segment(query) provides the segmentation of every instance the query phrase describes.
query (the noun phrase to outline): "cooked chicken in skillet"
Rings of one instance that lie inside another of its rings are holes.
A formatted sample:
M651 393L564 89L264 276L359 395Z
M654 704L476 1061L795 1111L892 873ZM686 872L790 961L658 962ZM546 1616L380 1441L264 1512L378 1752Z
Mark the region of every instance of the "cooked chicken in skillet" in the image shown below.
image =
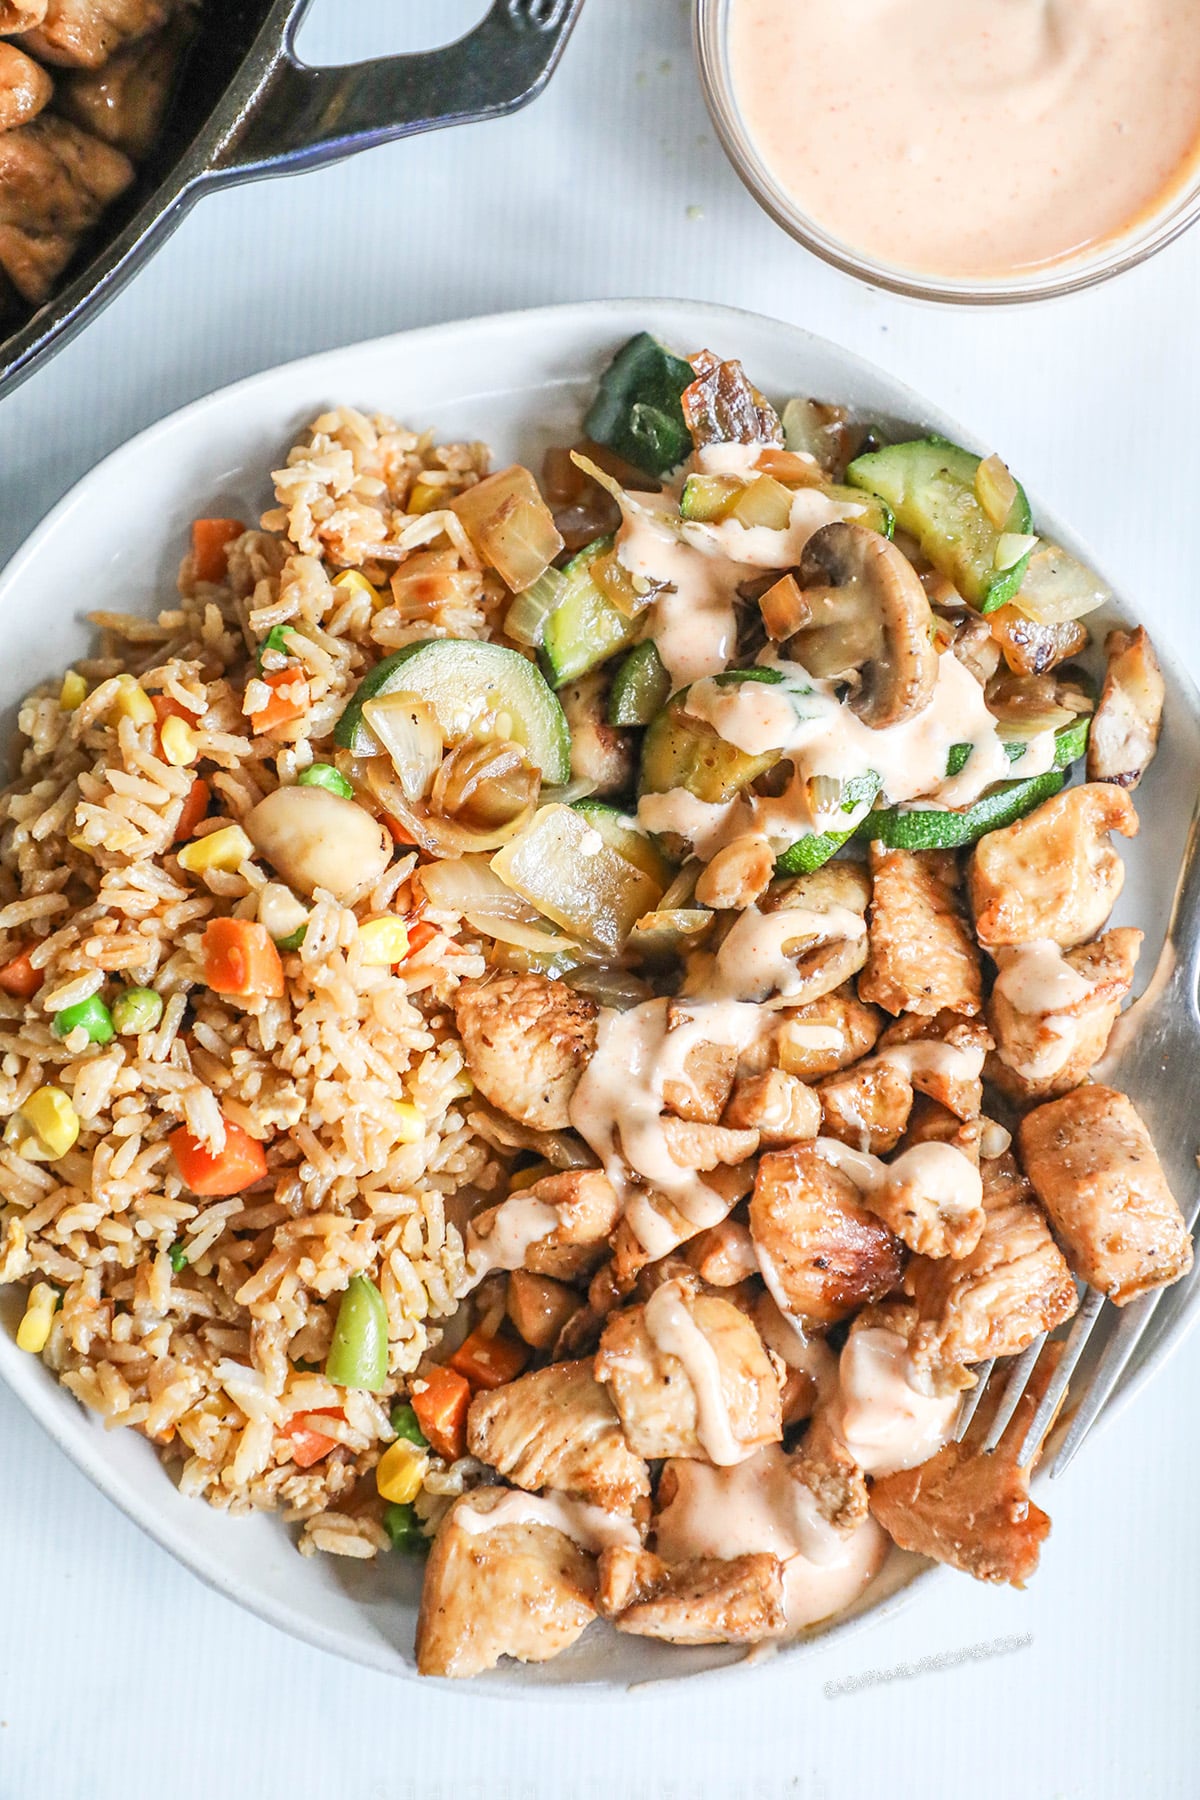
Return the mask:
M191 30L186 11L180 11L165 29L153 36L137 40L120 49L100 66L71 70L59 81L59 108L77 124L116 147L138 163L149 154L159 133L175 71Z
M172 10L173 0L50 0L35 28L25 32L23 47L40 59L55 66L100 68L120 45L158 30L164 24Z
M94 226L104 208L133 180L133 166L122 153L62 119L43 113L21 128L0 134L0 267L24 299L37 305L47 297L83 235Z
M15 45L0 41L0 132L7 132L32 120L45 107L53 92L53 82L44 69Z

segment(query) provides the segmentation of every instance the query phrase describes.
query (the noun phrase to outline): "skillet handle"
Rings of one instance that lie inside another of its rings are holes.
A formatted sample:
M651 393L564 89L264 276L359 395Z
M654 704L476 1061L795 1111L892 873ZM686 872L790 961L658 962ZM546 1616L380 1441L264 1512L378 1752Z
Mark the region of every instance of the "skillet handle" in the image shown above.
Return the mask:
M327 163L380 143L448 125L475 122L511 113L536 97L553 72L584 0L495 0L485 17L461 39L433 50L368 61L339 68L314 68L300 63L292 51L293 34L308 1L304 0L293 12L277 54L238 125L209 167L213 179L237 181L259 175L295 172Z

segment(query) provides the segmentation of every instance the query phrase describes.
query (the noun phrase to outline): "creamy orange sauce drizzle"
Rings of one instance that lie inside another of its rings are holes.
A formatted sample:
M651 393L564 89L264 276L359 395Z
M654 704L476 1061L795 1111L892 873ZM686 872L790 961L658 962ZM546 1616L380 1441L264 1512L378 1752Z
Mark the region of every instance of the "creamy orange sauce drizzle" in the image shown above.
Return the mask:
M595 1556L608 1547L640 1548L640 1536L631 1518L611 1513L600 1507L555 1493L533 1495L511 1488L496 1506L487 1511L475 1509L467 1502L458 1506L454 1513L454 1523L470 1536L483 1535L504 1526L521 1525L544 1525L559 1531L586 1552Z
M898 1333L876 1326L851 1332L839 1359L837 1399L834 1404L833 1425L860 1468L869 1475L883 1475L924 1463L947 1441L959 1408L959 1396L933 1397L921 1393L910 1383L907 1344Z
M948 1143L930 1142L915 1144L888 1163L868 1152L856 1149L830 1137L817 1137L813 1146L818 1154L849 1177L865 1196L910 1184L933 1202L940 1212L950 1216L973 1210L982 1204L982 1180L977 1166L960 1150Z
M555 1230L560 1222L554 1207L535 1196L516 1194L503 1201L498 1208L489 1235L481 1238L470 1224L467 1233L466 1280L463 1292L469 1291L493 1270L512 1270L521 1268L528 1250Z
M716 1352L690 1314L678 1281L660 1284L645 1305L644 1318L646 1329L656 1349L680 1362L695 1398L697 1420L696 1435L707 1458L718 1467L733 1466L754 1453L735 1436L723 1390L720 1365Z

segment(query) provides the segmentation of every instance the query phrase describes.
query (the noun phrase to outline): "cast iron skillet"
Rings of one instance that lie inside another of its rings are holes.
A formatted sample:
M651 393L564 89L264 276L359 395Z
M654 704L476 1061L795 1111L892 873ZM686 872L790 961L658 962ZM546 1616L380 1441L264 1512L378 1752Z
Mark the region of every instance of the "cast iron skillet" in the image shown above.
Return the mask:
M374 145L437 127L501 116L534 99L552 73L583 0L496 0L478 26L455 43L427 52L326 69L306 67L293 55L293 37L310 0L206 0L162 132L131 189L114 205L74 261L57 293L0 343L0 393L7 392L72 336L117 293L205 191L260 176L299 171Z

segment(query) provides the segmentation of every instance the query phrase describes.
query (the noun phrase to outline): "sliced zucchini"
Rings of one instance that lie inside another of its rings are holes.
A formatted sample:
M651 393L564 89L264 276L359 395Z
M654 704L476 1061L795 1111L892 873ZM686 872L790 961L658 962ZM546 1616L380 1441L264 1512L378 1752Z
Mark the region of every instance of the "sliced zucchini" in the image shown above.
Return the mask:
M1032 525L1028 501L1019 483L1007 521L999 527L990 520L975 491L975 475L982 459L940 438L933 437L891 445L857 458L847 469L847 482L854 488L871 492L891 506L900 527L917 539L933 566L951 580L960 594L985 614L1011 600L1020 589L1029 560L1028 550L1008 566L997 566L1004 558L1000 539L1028 534Z
M492 857L491 867L500 878L544 915L573 936L612 951L620 949L636 921L657 906L666 886L604 841L603 835L583 814L566 805L554 804L541 807L527 827Z
M890 540L894 535L896 520L895 514L891 506L879 496L854 487L836 484L826 490L830 498L849 504L853 504L861 509L851 522L875 531Z
M664 963L683 956L703 943L714 922L715 914L711 909L693 907L658 910L646 914L635 923L627 942L627 950L652 963Z
M666 703L670 693L670 678L652 641L648 640L632 648L616 670L609 693L608 722L615 727L645 726L650 724Z
M835 829L820 833L809 833L797 840L776 860L776 875L793 875L810 873L824 865L855 833L856 827L852 824L845 829ZM880 777L873 770L845 782L843 790L842 812L851 814L876 798L882 785Z
M870 813L857 829L857 834L883 843L886 847L913 850L948 849L973 844L989 832L1006 827L1060 791L1066 781L1063 772L1052 770L1027 780L1002 783L972 805L961 810L890 808Z
M585 798L574 803L573 807L600 836L606 845L660 884L664 893L676 873L675 865L665 857L658 845L637 823L635 819L609 803L593 798Z
M752 756L726 741L706 722L685 713L686 688L674 695L648 728L643 744L638 794L663 793L682 787L704 802L719 803L732 799L781 759L779 749ZM772 670L729 671L718 680L752 679L780 681L780 672Z
M1091 721L1090 715L1082 715L1070 724L1062 727L1056 733L1055 752L1052 769L1064 770L1085 753ZM951 778L961 773L969 759L973 746L970 742L952 744L948 753L946 775ZM1015 764L1025 755L1027 743L1013 740L1005 742L1004 748L1009 761Z
M643 331L627 342L618 352L600 378L597 393L583 424L588 437L610 448L635 467L659 479L677 466L691 453L692 441L682 410L681 395L695 378L690 364L676 356L650 334Z
M437 639L405 647L377 663L362 680L333 730L336 743L356 756L376 755L380 747L361 714L366 701L395 692L414 693L431 708L447 742L466 737L476 721L489 714L508 719L508 735L520 745L548 785L561 785L570 780L570 737L562 708L533 663L515 651L489 642Z
M613 539L609 534L582 548L562 570L567 582L560 602L545 620L540 658L550 684L556 688L574 680L635 642L642 628L640 620L625 617L604 594L591 575L591 563L612 549Z

